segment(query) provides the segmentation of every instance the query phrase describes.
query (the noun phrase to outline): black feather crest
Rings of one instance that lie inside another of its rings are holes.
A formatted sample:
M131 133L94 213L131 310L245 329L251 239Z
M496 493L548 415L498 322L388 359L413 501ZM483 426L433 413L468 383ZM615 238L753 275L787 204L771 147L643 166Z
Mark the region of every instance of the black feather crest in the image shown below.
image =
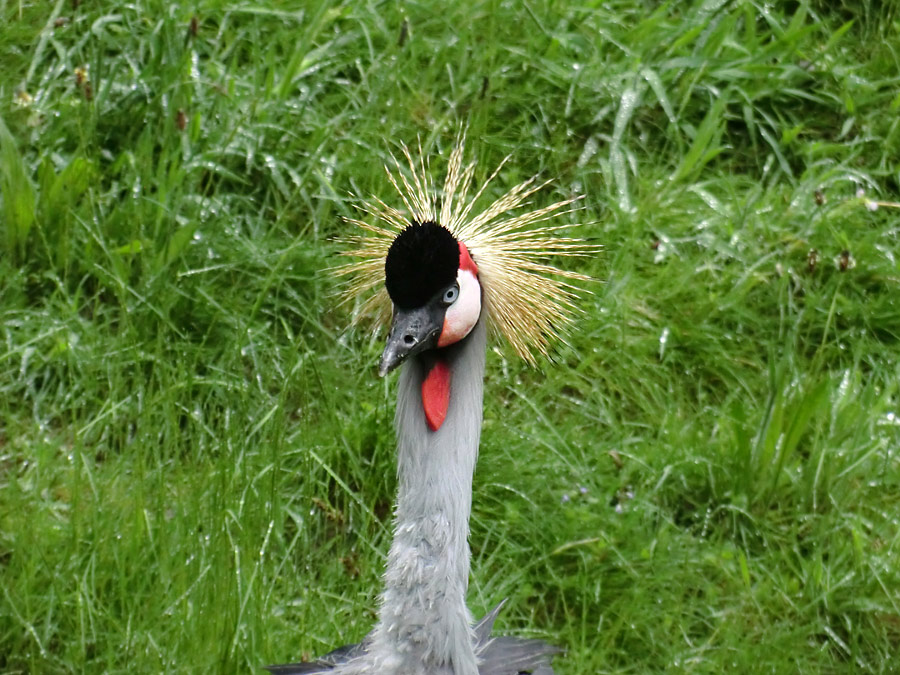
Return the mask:
M422 307L439 291L452 283L456 278L459 266L459 246L455 237L445 228L432 221L420 223L414 220L404 230L400 232L391 244L385 260L385 284L392 301L398 308L407 310Z

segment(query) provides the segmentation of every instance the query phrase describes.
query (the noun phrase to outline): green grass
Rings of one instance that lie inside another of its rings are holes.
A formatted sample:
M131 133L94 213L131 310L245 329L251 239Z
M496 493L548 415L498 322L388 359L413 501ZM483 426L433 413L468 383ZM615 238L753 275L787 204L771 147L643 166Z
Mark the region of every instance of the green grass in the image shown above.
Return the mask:
M558 673L895 673L900 640L900 210L866 201L897 202L900 194L900 11L894 3L758 2L465 3L436 10L430 3L261 3L61 2L0 1L0 672L236 672L317 653L362 637L373 623L394 493L393 380L375 376L381 338L353 328L329 275L355 194L391 196L381 164L403 142L446 153L462 123L484 179L505 154L514 154L492 187L498 192L535 173L554 179L537 203L583 193L582 234L604 245L602 256L564 263L596 277L568 349L532 370L501 345L489 353L485 424L473 506L470 605L477 614L508 596L500 630L545 638L568 649L556 663Z

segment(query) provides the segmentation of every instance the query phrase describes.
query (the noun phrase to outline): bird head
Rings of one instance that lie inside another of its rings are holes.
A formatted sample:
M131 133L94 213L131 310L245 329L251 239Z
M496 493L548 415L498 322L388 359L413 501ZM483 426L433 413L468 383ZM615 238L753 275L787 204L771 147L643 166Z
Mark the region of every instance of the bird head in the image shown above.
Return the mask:
M523 213L520 207L547 184L532 178L509 189L479 212L475 208L506 160L471 194L476 171L475 162L464 163L465 135L463 131L449 157L442 190L435 187L428 160L420 146L417 158L403 145L406 167L394 158L394 167L386 166L387 175L403 206L393 206L375 196L359 205L364 217L345 219L359 229L343 238L344 254L356 259L335 269L335 274L352 278L345 291L345 299L359 302L357 318L373 315L379 323L390 321L391 331L379 367L383 376L411 355L462 341L483 316L494 335L503 336L526 362L535 363L537 355L548 355L549 346L562 337L577 310L574 301L581 291L578 283L591 280L583 274L555 266L551 258L597 254L601 246L565 236L561 231L578 225L558 223L557 217L572 211L576 196Z
M465 244L457 240L450 231L432 221L422 222L413 221L391 243L385 259L385 286L393 305L391 328L379 369L381 375L388 373L410 356L429 349L447 347L464 339L480 319L482 304L478 270Z

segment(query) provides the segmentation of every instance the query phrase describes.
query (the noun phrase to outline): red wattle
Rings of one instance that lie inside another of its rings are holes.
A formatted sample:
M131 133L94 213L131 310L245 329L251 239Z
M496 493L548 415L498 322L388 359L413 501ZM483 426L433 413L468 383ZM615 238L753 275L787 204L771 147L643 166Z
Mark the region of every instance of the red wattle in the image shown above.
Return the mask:
M449 405L450 387L451 374L448 366L444 360L437 360L426 376L422 384L421 391L424 412L428 426L432 431L436 431L440 428L446 417Z
M460 270L467 270L473 273L477 278L478 274L478 270L477 266L472 259L466 246L461 240L459 243L460 256L459 267Z

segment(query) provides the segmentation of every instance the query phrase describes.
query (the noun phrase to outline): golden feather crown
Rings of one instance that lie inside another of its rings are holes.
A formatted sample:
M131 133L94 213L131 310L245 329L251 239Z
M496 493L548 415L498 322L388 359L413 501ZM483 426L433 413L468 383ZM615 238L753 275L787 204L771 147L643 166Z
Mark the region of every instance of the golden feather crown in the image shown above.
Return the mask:
M476 163L463 164L465 135L461 133L450 155L442 191L437 193L431 177L429 160L424 156L420 144L417 158L403 145L408 170L392 155L394 167L385 166L388 178L403 202L403 211L374 196L357 207L373 221L353 218L344 219L362 229L360 234L344 237L345 254L357 260L334 269L337 275L352 277L344 293L347 300L361 300L357 317L374 316L381 324L390 321L392 303L384 287L384 262L391 243L412 221L439 223L465 244L478 267L484 307L492 331L505 337L522 358L534 364L536 353L547 355L551 342L561 340L577 309L574 303L581 289L572 282L590 281L590 276L557 268L548 259L557 256L579 256L598 252L599 246L561 235L560 231L578 224L546 224L551 220L574 210L569 208L578 198L566 199L526 213L512 214L531 196L550 182L539 183L534 177L510 189L478 214L472 208L509 158L504 159L480 188L470 197Z

